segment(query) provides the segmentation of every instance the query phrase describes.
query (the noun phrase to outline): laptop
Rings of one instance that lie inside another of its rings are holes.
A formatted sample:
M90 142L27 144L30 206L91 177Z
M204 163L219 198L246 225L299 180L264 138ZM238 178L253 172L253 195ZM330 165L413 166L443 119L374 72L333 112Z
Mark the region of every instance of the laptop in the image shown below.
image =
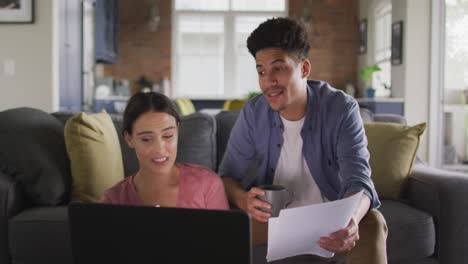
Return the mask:
M250 264L252 259L251 252L251 229L249 216L241 211L231 211L134 206L85 203L71 203L68 208L72 250L74 260L74 264L102 264L106 263L119 264L176 263L197 263Z

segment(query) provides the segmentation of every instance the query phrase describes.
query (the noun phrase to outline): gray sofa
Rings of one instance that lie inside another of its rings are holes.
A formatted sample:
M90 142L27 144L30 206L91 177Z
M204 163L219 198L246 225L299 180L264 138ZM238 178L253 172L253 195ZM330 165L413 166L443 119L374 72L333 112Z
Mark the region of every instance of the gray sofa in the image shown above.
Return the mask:
M72 263L67 218L67 207L71 185L70 166L65 147L63 135L64 122L73 114L69 113L58 113L48 114L38 110L27 108L19 108L0 112L0 264ZM418 162L409 180L404 196L399 200L383 200L381 210L387 221L389 229L388 246L389 263L468 263L468 208L468 177L462 174L434 169ZM179 162L190 162L204 165L215 170L223 154L230 130L237 117L238 112L222 112L214 117L206 114L198 113L183 117L180 129L178 156ZM136 156L120 138L126 176L136 171L137 167ZM363 110L361 115L365 121L382 121L405 122L401 117L384 115L375 115ZM264 263L265 247L254 247L254 263ZM310 263L307 258L302 257L277 263ZM120 131L122 123L121 116L112 116L116 128ZM327 263L321 260L312 263Z

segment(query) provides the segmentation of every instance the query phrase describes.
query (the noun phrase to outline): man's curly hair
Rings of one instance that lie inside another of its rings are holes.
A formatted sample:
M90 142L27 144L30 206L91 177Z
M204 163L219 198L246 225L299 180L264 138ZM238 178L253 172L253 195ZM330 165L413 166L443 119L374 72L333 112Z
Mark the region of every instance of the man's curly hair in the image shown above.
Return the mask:
M286 51L290 54L295 56L299 59L307 58L310 47L307 31L305 25L300 21L292 18L283 17L269 19L259 25L250 35L247 40L247 48L255 59L257 51L267 48L278 48Z

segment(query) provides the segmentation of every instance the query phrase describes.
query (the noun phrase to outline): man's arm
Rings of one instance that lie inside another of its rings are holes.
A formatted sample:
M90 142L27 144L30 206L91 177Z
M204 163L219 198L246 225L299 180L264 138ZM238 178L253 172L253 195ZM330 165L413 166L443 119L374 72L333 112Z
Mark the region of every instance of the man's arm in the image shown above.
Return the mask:
M252 188L248 191L243 189L241 182L248 168L256 154L255 146L252 134L253 129L250 120L253 115L251 107L251 102L248 102L241 111L231 131L230 136L224 156L219 169L219 174L222 178L227 196L230 203L247 212L255 219L261 222L267 222L271 214L261 211L259 208L271 209L270 205L256 198L259 195L264 195L263 190L256 188Z
M344 228L333 233L326 237L321 237L318 244L323 248L332 252L346 252L353 248L359 239L359 224L363 217L366 215L370 208L378 206L379 202L374 186L370 177L369 154L367 148L367 141L359 110L357 103L353 102L345 115L342 125L338 134L338 140L337 149L340 171L343 178L343 188L340 195L345 197L350 196L364 189L364 194L358 204L348 225Z
M360 116L358 103L354 102L348 102L348 106L344 114L339 130L337 133L336 152L340 174L342 178L342 188L339 197L345 197L363 190L365 195L370 199L370 208L375 208L379 206L380 202L374 185L371 178L371 173L369 161L370 156L367 147L367 140L362 120Z
M371 204L369 197L365 195L363 195L355 211L354 212L353 217L357 224L359 224L363 217L366 215L370 208Z
M256 198L258 194L261 196L265 195L264 191L258 188L254 187L247 191L243 189L240 181L232 178L226 177L222 177L228 199L230 202L239 208L249 213L252 217L258 221L263 222L268 222L268 218L271 217L271 214L260 210L262 208L269 210L271 209L271 205Z
M229 177L222 177L222 178L227 196L227 197L231 204L245 211L246 211L246 208L243 202L242 198L246 192L242 187L240 181Z

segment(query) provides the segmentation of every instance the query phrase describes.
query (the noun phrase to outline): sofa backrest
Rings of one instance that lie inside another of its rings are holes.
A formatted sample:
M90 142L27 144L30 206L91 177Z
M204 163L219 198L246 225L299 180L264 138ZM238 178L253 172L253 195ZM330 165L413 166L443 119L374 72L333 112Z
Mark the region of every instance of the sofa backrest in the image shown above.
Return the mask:
M213 170L216 170L217 155L216 151L217 147L216 142L216 123L214 117L205 113L198 112L182 117L179 132L179 136L177 160L178 162L187 163L193 163L203 165Z
M229 138L231 130L240 112L241 111L222 111L216 115L217 133L216 131L217 154L217 169L222 160ZM405 117L399 115L391 114L374 114L369 110L365 108L360 108L360 114L363 122L389 122L402 124L406 125L406 121Z
M216 133L217 153L217 162L216 171L219 165L220 164L226 149L227 142L229 138L231 130L240 112L235 110L226 110L222 111L215 116L217 129Z
M28 108L22 108L4 111L0 128L8 132L10 136L17 134L18 139L3 137L4 141L0 153L0 168L20 179L34 204L51 205L68 202L71 183L70 162L67 155L63 134L64 123L76 113L66 112L57 112L50 115L39 110ZM208 114L198 112L187 116L182 117L179 131L178 162L193 163L203 165L213 170L217 169L222 159L231 130L238 116L239 111L223 111L214 117ZM123 117L119 115L111 115L119 137L124 165L124 170L126 177L136 172L138 168L138 161L134 150L128 147L121 133ZM392 115L375 115L363 109L360 114L368 121L387 121L401 123L406 123L404 117ZM15 144L14 148L18 155L11 155L7 146L8 142ZM28 149L32 147L42 153L37 153ZM23 162L31 162L31 166L25 166ZM47 166L35 166L34 164L46 164ZM43 188L54 188L52 192ZM16 130L11 130L14 125ZM50 174L51 170L56 172ZM40 176L45 173L49 175Z
M407 125L407 121L406 118L400 115L392 114L375 114L374 117L374 122L384 122L395 123L405 125Z
M0 171L14 180L20 183L32 204L43 206L52 206L62 204L68 200L71 183L70 163L67 155L64 138L63 129L63 124L47 113L37 109L29 108L16 108L0 112Z
M205 166L213 170L216 170L216 139L215 135L216 131L216 124L213 116L198 112L186 116L182 116L179 131L179 136L177 162L188 163L193 163ZM119 115L110 114L119 137L124 165L124 169L125 177L134 174L138 169L138 161L134 150L127 145L122 134L123 121L123 117ZM64 124L71 117L77 113L65 112L57 112L52 114Z

